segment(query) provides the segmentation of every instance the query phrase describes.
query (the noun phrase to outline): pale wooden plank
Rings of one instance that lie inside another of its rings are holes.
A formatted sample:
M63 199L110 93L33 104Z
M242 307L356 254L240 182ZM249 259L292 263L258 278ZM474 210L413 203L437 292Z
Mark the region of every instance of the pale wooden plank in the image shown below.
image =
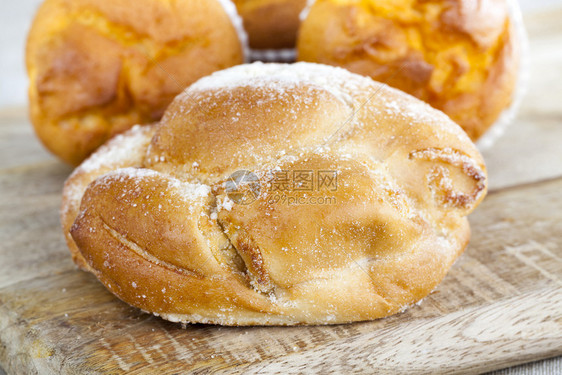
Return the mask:
M74 268L65 249L64 239L60 230L58 213L63 182L73 169L57 160L46 151L34 135L32 127L28 121L25 108L13 108L0 111L0 283L0 287L13 283Z
M74 268L66 250L63 236L60 229L58 212L60 205L62 184L69 172L69 168L55 161L48 161L27 167L13 168L0 170L0 253L0 287L19 281Z
M29 122L26 108L16 107L17 108L2 109L0 112L0 170L4 169L44 163L47 161L55 162L56 158L43 148L40 142L34 135L32 126Z

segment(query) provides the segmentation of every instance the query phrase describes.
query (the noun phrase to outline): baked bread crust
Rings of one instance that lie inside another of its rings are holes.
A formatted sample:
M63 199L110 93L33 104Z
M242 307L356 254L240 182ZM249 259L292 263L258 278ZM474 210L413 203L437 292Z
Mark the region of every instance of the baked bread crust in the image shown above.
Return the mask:
M429 1L315 0L301 26L297 48L298 60L341 66L355 73L366 75L416 96L447 114L463 128L473 140L477 140L498 118L501 113L510 105L515 88L519 66L519 42L508 12L506 0L458 1L445 0Z
M139 0L46 0L38 10L28 37L26 53L26 64L30 82L29 90L30 116L36 132L47 148L66 162L76 165L113 135L120 133L136 124L150 123L159 119L165 109L176 95L194 81L215 71L244 62L244 50L233 22L219 0L181 0L177 1Z
M135 128L107 143L74 171L65 184L61 214L63 229L75 262L95 275L115 295L130 304L173 321L241 325L331 324L374 319L397 313L430 294L468 243L470 230L466 217L486 195L486 169L480 154L465 133L445 115L409 95L343 69L308 63L289 64L255 64L234 67L201 79L173 101L159 124ZM304 192L296 188L285 194L297 198L315 196L335 198L329 206L309 203L289 205L274 199L273 176L278 171L308 171L337 171L337 185ZM241 169L252 171L259 180L261 194L251 204L237 204L227 192L229 176Z
M245 28L249 36L250 47L261 50L294 48L300 23L299 15L306 5L307 0L233 0L240 14L243 19Z

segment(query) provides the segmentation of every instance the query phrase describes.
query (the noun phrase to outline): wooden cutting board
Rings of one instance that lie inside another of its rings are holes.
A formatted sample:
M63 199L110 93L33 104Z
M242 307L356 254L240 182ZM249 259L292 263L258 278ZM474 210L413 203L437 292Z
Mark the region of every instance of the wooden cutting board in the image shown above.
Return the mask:
M119 301L104 289L93 276L77 270L71 263L59 226L58 213L62 183L71 170L46 153L35 139L22 109L0 112L0 364L9 373L73 374L78 373L209 373L214 372L254 373L478 373L562 354L562 105L562 10L526 18L531 37L531 70L528 95L519 116L506 135L490 150L484 152L489 168L491 193L471 218L473 236L467 251L457 262L441 285L419 305L400 315L371 322L336 326L231 328L201 325L179 326L141 312Z

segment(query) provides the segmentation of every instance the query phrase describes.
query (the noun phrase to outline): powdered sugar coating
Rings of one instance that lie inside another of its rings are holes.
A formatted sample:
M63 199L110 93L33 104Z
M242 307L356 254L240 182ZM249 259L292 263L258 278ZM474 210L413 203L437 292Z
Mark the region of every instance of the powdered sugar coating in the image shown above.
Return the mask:
M139 181L148 178L155 178L165 180L169 188L173 189L180 193L185 200L186 203L190 204L200 198L208 197L211 192L211 187L204 184L192 183L184 182L171 176L166 176L159 172L145 168L134 168L128 167L114 170L97 178L92 184L92 186L100 185L104 185L115 182L113 181L135 180Z
M135 125L130 130L123 134L119 134L113 138L107 143L101 147L90 157L83 162L73 173L89 173L98 170L102 168L111 166L118 160L126 160L139 151L139 143L146 141L146 135L148 130L145 126Z
M63 206L61 213L64 222L66 216L72 211L77 210L80 201L89 183L93 181L99 175L124 165L133 165L138 163L138 160L142 160L154 129L154 125L144 126L136 125L126 132L116 136L102 146L91 155L78 167L73 172L68 179L63 194L64 196L71 204Z
M199 80L190 87L188 91L201 91L217 89L229 89L233 87L275 85L281 90L284 85L293 84L305 85L313 84L326 89L345 103L351 103L350 95L356 90L363 86L370 85L373 81L369 78L354 74L342 68L332 67L320 64L309 63L281 64L256 62L251 64L241 65L228 69L216 72Z
M281 91L284 87L312 85L326 90L355 111L368 104L372 101L384 104L389 116L406 116L411 118L412 123L419 121L430 121L436 124L440 124L444 121L435 121L435 118L448 119L446 115L440 111L434 109L429 105L383 83L376 82L369 77L359 75L342 68L313 63L300 62L293 64L283 64L255 62L251 64L241 65L225 70L216 72L195 82L187 91L179 95L176 100L191 100L190 95L198 91L215 90L228 90L239 86L270 87L275 88ZM460 126L440 126L442 131L453 134L463 141L469 140ZM357 96L358 92L372 90L374 84L380 86L368 97L358 101ZM391 100L386 93L379 95L381 90L395 94ZM350 121L355 123L345 127L362 126L356 123L355 119L351 117Z

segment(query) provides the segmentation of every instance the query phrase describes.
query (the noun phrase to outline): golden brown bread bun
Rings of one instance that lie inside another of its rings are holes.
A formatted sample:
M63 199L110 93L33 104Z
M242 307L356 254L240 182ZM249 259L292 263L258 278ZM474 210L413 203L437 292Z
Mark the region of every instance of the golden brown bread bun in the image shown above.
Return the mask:
M39 9L29 33L26 55L27 70L30 79L29 94L31 120L39 137L49 150L70 164L77 164L108 139L138 123L149 123L159 119L173 98L188 85L211 72L242 63L244 59L244 51L236 29L227 12L228 4L236 14L233 4L215 0L182 0L176 1L142 0L46 0Z
M309 10L308 15L301 26L297 48L298 60L341 66L403 90L442 110L461 126L473 140L477 139L491 126L501 113L511 103L519 64L518 45L505 0L485 0L481 1L461 0L412 1L382 0L316 0Z
M244 22L244 26L248 34L249 38L250 47L256 49L276 49L295 48L297 34L300 23L299 15L306 5L307 0L233 0Z
M203 78L174 100L158 125L136 128L110 141L76 169L65 184L62 209L63 229L76 264L95 274L106 287L125 302L173 321L242 325L330 324L381 318L404 310L434 289L469 241L469 226L466 217L483 199L486 189L486 169L480 154L465 133L443 113L404 93L342 69L314 64L301 63L292 65L272 64L241 65ZM238 192L229 176L240 170L252 171L256 179L236 179Z

